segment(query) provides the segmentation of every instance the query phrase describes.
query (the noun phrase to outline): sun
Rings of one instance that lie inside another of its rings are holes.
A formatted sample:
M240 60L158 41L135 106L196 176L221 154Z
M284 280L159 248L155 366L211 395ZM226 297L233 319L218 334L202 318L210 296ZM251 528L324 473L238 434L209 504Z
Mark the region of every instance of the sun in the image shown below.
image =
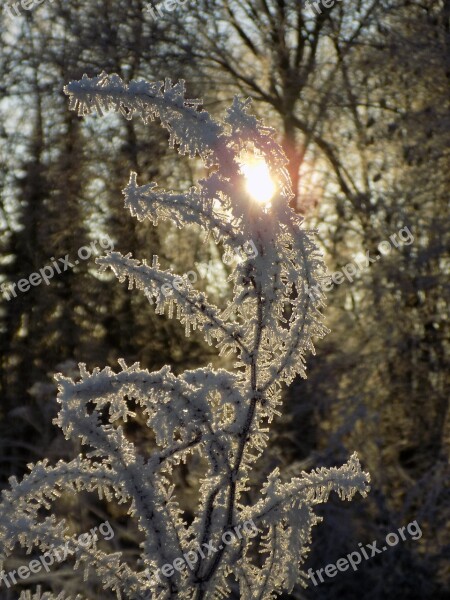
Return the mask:
M272 178L268 167L266 163L263 159L252 159L242 163L241 170L247 180L246 187L248 192L253 199L267 208L270 207L270 201L274 196L276 189L276 185Z

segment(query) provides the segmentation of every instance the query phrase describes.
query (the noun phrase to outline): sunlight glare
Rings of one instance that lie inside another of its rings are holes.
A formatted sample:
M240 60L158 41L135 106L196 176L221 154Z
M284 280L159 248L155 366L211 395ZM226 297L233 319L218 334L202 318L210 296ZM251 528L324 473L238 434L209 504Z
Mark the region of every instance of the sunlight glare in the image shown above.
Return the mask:
M246 185L248 193L258 202L268 207L270 206L270 201L274 195L276 190L275 184L270 174L269 168L264 160L259 160L257 161L245 162L240 169L247 179L247 183Z

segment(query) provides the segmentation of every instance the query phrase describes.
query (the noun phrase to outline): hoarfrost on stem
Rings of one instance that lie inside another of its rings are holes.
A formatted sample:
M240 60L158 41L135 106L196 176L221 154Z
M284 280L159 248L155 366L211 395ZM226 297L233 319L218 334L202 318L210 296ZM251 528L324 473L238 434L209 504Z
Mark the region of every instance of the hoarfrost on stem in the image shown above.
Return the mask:
M268 425L279 410L282 386L298 375L305 377L305 356L314 350L312 339L326 334L322 316L323 298L307 292L325 278L325 266L311 233L302 228L302 220L288 205L292 195L285 156L272 131L248 112L249 103L236 97L221 123L201 109L201 100L186 100L184 83L133 81L127 85L116 75L103 74L69 83L64 90L70 98L70 107L82 116L114 109L130 119L136 114L147 123L157 117L170 134L169 142L183 154L200 158L210 174L184 193L167 192L153 183L139 186L135 172L124 191L126 205L133 216L156 224L164 218L181 227L196 223L229 253L252 239L258 252L235 266L231 274L232 299L224 311L209 303L206 293L197 291L188 280L160 268L157 256L150 264L113 251L98 260L102 270L111 269L120 281L143 292L159 313L177 317L185 326L186 335L196 328L221 353L235 356L233 372L205 367L175 376L168 366L152 373L121 361L119 373L108 367L88 372L82 364L79 382L58 375L60 411L56 421L67 437L78 436L91 452L52 467L45 461L35 465L21 483L13 478L0 506L0 534L7 554L17 542L29 548L38 543L43 550L67 537L66 525L51 516L42 519L40 511L65 491L96 490L101 497L127 503L145 538L140 551L144 568L134 569L123 561L120 553L110 554L98 548L81 550L77 562L95 571L119 598L201 600L226 597L237 584L241 600L272 599L306 577L300 569L309 549L312 528L319 520L312 507L327 500L333 489L343 499L367 493L369 476L362 471L355 454L341 468L319 469L284 482L277 469L269 475L259 497L249 504L247 492L249 470L267 446ZM186 523L171 482L172 468L195 452L201 455L208 465L200 484L200 499L193 523ZM195 570L176 570L170 578L150 579L147 575L207 542L219 546L222 533L251 518L261 532L253 541L244 537L199 560ZM246 190L241 158L248 152L265 161L277 186L270 207L255 203ZM128 400L132 398L141 407L156 438L157 450L146 460L126 437L122 424L134 416ZM170 283L170 293L162 294L162 285ZM255 560L257 550L265 555L265 560ZM104 425L105 412L110 422Z

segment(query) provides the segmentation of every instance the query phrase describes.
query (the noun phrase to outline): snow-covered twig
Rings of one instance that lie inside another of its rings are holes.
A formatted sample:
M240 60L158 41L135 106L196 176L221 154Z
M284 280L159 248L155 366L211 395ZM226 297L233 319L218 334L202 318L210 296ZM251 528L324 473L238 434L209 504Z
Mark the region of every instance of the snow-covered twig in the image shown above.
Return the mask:
M144 535L140 556L147 570L139 571L122 562L120 554L95 551L81 553L77 560L94 569L119 598L142 599L210 600L228 597L231 574L238 581L241 600L268 600L293 587L302 576L301 567L309 548L312 528L318 521L312 507L327 500L331 490L350 500L356 492L367 494L369 476L363 472L355 454L341 468L321 469L284 483L278 471L274 471L262 488L260 497L249 504L247 490L249 472L267 445L268 426L280 408L281 386L305 374L306 353L314 352L313 339L325 335L322 295L312 297L307 291L324 279L325 268L312 234L302 227L302 219L289 208L291 193L285 157L272 132L248 112L249 102L236 98L221 123L200 108L200 100L186 100L184 83L134 81L127 85L116 75L104 75L67 84L70 106L82 116L111 109L121 112L128 120L136 114L146 122L158 118L181 153L201 159L211 174L185 193L165 192L152 183L140 187L134 172L125 190L125 204L133 216L157 224L160 219L170 220L180 228L195 222L227 252L251 238L258 252L235 265L230 278L233 283L232 298L224 311L210 303L206 294L195 290L187 279L160 269L157 256L151 265L113 251L98 260L102 269L111 269L119 279L142 291L159 313L180 319L188 333L197 328L220 353L235 354L234 371L214 370L209 366L175 376L167 366L154 373L120 362L121 372L107 368L89 373L82 364L80 382L58 376L61 410L56 421L67 437L77 436L91 451L68 464L61 462L51 468L46 462L38 464L20 484L14 479L0 506L0 534L8 553L17 541L30 547L37 542L44 548L66 535L65 526L52 517L40 521L40 511L66 490L90 490L127 504ZM220 546L213 556L201 556L194 571L178 569L169 577L149 581L145 573L175 561L205 542L217 542L225 531L252 518L263 534L251 543L243 537L236 546ZM205 460L206 470L200 481L200 498L194 520L189 525L178 504L171 479L174 466L196 453ZM246 190L242 161L248 152L266 163L276 187L270 206L256 203ZM158 445L151 457L146 460L125 434L123 424L136 416L130 408L130 398L141 407ZM268 556L261 566L254 556L255 544ZM162 286L169 283L170 294L161 294Z

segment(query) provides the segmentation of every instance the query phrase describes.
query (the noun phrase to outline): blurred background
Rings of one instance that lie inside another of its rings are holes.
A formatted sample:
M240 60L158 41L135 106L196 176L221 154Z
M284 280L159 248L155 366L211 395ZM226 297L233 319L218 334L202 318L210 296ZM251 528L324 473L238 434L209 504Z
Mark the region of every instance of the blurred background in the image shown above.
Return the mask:
M222 304L228 295L227 267L221 260L221 249L204 242L195 228L180 231L165 223L156 228L139 223L124 210L122 193L131 170L138 171L140 184L156 180L165 189L185 190L204 174L200 166L168 149L166 131L113 115L80 119L69 108L62 86L84 74L117 73L124 79L186 79L188 98L203 98L205 108L219 117L237 93L253 99L253 111L273 128L289 159L294 191L293 208L305 218L305 227L316 230L330 273L377 251L378 244L407 226L415 240L395 248L357 275L328 291L327 324L332 333L317 344L317 355L309 358L309 379L296 381L285 393L284 415L274 424L271 443L255 475L255 486L277 465L288 477L314 467L341 465L354 450L372 477L370 497L345 503L335 498L319 511L324 520L314 531L312 550L304 567L318 569L416 519L423 533L421 540L403 542L352 570L305 590L300 585L286 598L316 600L444 599L450 597L449 365L450 233L450 3L446 0L345 0L308 5L304 0L189 0L151 11L142 0L47 0L29 10L5 1L0 20L0 282L8 286L66 255L76 259L79 248L108 235L116 250L146 259L158 253L163 267L171 266L181 274L194 269L215 303ZM94 257L14 298L0 292L0 485L27 472L27 464L42 459L69 459L80 450L76 442L66 442L51 421L58 411L53 374L59 372L76 377L78 362L117 369L117 358L154 370L169 362L176 372L207 364L224 364L199 337L185 338L182 325L156 315L143 296L98 271ZM114 546L134 559L138 535L123 509L87 495L62 499L57 509L80 533L108 518L115 529ZM96 582L82 583L82 574L68 567L34 582L49 590L82 590L89 599L109 598ZM195 473L184 472L178 483L188 515L195 503ZM128 431L143 448L154 443L144 427ZM0 590L0 599L18 599L21 587Z

